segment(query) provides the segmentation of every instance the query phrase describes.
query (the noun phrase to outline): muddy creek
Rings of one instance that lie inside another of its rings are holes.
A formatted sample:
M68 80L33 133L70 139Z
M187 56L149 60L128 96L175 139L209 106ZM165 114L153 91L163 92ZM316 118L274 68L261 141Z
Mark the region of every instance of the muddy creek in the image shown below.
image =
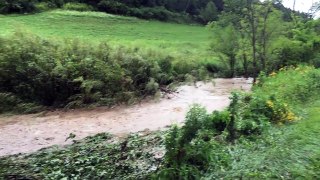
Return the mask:
M222 110L228 106L230 101L229 97L232 90L239 89L247 91L251 89L252 79L235 78L233 79L215 79L214 82L207 83L199 82L195 86L185 85L178 88L177 93L167 95L171 98L162 98L157 101L150 101L127 107L120 106L115 108L110 109L101 107L90 110L83 109L66 111L59 110L52 112L24 115L17 115L6 117L0 115L0 156L34 152L40 149L55 145L60 145L71 144L71 140L65 141L71 132L76 135L75 139L81 139L87 136L103 132L107 132L117 135L121 135L146 130L158 130L174 123L178 124L183 123L186 113L192 104L196 103L206 107L207 111Z

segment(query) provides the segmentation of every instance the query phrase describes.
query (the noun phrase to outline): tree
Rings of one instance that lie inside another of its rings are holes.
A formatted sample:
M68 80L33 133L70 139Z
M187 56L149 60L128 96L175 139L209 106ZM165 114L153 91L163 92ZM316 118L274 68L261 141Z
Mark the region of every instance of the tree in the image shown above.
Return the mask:
M31 12L35 10L34 1L32 0L0 0L0 13L22 13Z
M225 0L225 9L219 17L219 21L217 22L220 26L225 27L231 24L238 33L238 50L236 58L238 59L242 59L242 63L245 77L251 74L255 79L261 70L268 71L268 62L271 55L272 49L271 45L273 40L282 34L281 32L283 31L286 24L282 19L282 13L273 7L279 1L269 0L262 2L254 0Z
M247 13L248 11L246 18L248 22L249 26L249 31L251 38L252 56L253 69L253 73L254 81L255 81L257 76L258 76L259 71L257 61L257 56L256 58L257 52L257 29L256 14L256 10L254 5L253 0L247 0L246 7Z
M316 15L320 10L320 1L316 2L315 1L309 11L309 14L311 18L314 18Z
M215 52L220 53L227 58L227 63L230 69L229 77L234 77L235 73L236 61L236 56L238 51L239 45L239 34L232 24L228 26L224 27L223 27L219 25L214 25L213 23L212 28L215 33L214 36L214 40L212 44L211 45L212 48ZM223 58L224 57L220 58L223 59Z
M218 11L216 5L211 1L209 2L208 3L205 8L200 11L200 16L203 20L203 21L207 23L208 22L212 21L217 20L218 16Z

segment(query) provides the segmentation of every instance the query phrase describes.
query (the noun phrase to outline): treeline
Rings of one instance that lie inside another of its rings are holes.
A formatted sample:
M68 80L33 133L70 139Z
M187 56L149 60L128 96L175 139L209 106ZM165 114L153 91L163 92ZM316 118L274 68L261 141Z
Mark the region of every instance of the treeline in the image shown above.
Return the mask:
M225 8L219 17L219 20L213 22L208 25L214 35L211 47L214 53L220 57L221 62L225 63L227 69L229 69L229 77L241 75L257 77L260 72L270 73L286 66L302 64L311 64L317 67L320 67L320 33L319 28L320 24L319 20L306 19L293 13L290 16L290 22L284 18L286 14L275 6L273 1L258 2L254 3L244 0L225 0Z
M231 8L227 5L224 5L229 1L225 0L87 0L89 1L81 0L0 0L0 13L26 13L43 11L55 8L62 8L72 10L89 11L93 10L110 13L136 17L146 19L155 19L163 21L188 22L195 22L205 24L211 21L218 20L219 16L226 8ZM287 21L292 21L291 16L292 10L284 7L281 2L273 2L273 6L284 13L283 19ZM308 18L308 14L294 12L301 17ZM252 3L260 3L260 1L253 0Z

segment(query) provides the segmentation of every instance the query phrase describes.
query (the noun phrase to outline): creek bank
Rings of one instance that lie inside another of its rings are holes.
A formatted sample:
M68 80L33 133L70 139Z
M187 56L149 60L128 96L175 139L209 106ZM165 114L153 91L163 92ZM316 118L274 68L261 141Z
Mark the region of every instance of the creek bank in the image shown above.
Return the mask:
M73 140L66 140L72 132L75 136L74 140L78 140L100 133L107 132L119 136L146 130L151 131L158 130L170 125L183 123L185 116L191 105L197 103L205 107L208 111L221 110L227 107L230 101L229 96L232 90L241 90L250 91L252 84L252 79L236 78L232 79L215 79L213 83L198 82L194 85L185 85L178 88L176 93L169 98L164 98L159 101L151 101L127 107L117 107L112 109L108 109L103 107L90 110L86 110L80 109L66 112L59 110L42 114L17 115L8 117L0 117L0 156L11 155L21 153L31 153L41 149L49 147L53 145L62 145L71 144Z

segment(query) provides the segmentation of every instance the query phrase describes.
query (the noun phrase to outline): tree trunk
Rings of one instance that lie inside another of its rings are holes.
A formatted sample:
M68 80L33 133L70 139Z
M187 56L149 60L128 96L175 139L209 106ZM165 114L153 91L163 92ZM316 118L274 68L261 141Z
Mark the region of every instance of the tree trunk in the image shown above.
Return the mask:
M243 54L243 65L245 78L248 78L249 77L248 70L248 63L247 56L245 52L243 52L242 56Z
M236 59L234 54L229 56L231 57L230 58L229 63L231 72L230 76L233 78L235 74L235 65Z
M270 8L269 4L266 6L268 6L265 13L263 17L263 26L261 40L262 51L260 57L261 64L262 66L262 70L265 71L266 71L266 67L267 55L266 56L267 50L267 43L268 39L267 28L267 22L270 12L271 9Z
M247 3L249 12L249 20L251 31L251 42L253 54L253 74L254 82L256 82L256 79L258 75L259 71L258 67L256 53L257 55L256 41L257 43L256 33L256 29L255 14L253 6L252 0L248 0Z

